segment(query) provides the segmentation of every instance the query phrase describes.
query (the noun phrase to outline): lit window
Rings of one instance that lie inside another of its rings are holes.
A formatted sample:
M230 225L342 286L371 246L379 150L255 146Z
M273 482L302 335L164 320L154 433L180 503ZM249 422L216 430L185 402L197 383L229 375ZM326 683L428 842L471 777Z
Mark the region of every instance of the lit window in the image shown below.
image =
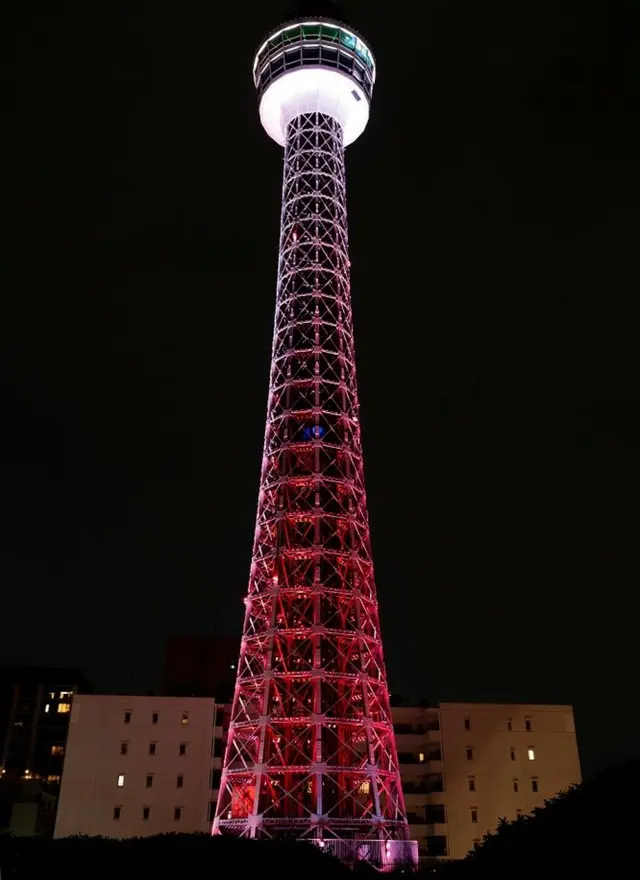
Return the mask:
M538 784L538 780L536 779L532 779L532 791L536 794L539 790Z
M131 723L131 718L132 714L131 711L125 711L124 714L124 723L127 724Z
M56 745L52 746L51 751L52 756L56 756L63 755L64 753L64 746L60 745Z
M179 746L179 755L182 756L186 755L186 750L187 744L185 743L180 743Z
M189 720L188 712L184 711L181 714L181 724L184 726L188 725L188 718Z
M119 807L114 807L113 815L113 819L115 820L119 820L121 816L121 807L117 806Z
M61 691L60 694L60 700L64 701L72 697L72 691Z
M176 784L177 788L182 788L183 786L183 781L184 779L182 775L178 775Z
M69 703L59 703L57 707L57 712L62 714L67 713L69 713L71 709L71 704Z
M531 761L535 760L535 752L534 748L530 747L528 750L528 759Z
M475 779L474 777L470 777L468 781L468 785L470 793L471 792L475 792L476 788L475 783Z
M466 754L467 760L473 760L473 749L469 746L466 750Z
M531 718L526 718L525 721L525 730L530 732L532 729L532 722Z
M154 712L153 714L152 712L152 723L157 725L159 717L159 713L158 712Z
M470 717L465 717L464 722L464 726L465 730L470 730L471 728L471 721Z
M50 775L46 777L46 781L50 783L56 783L60 782L61 777L59 776L61 775Z
M149 808L148 806L143 808L143 819L144 821L148 821L150 816L150 806Z
M370 780L366 779L361 782L358 789L359 793L366 795L370 793Z
M419 761L420 763L424 763L425 759L425 754L421 752L420 754L419 752Z
M182 807L175 807L174 810L174 821L179 821L181 818Z
M123 787L124 785L124 778L125 780L124 774L119 774L117 778L117 786L119 787Z
M478 821L478 813L477 808L471 808L470 812L471 818L471 822L473 823L477 823Z
M44 712L47 713L50 711L50 704L47 703L44 708Z
M52 700L56 699L55 698L55 692L49 692L49 698Z

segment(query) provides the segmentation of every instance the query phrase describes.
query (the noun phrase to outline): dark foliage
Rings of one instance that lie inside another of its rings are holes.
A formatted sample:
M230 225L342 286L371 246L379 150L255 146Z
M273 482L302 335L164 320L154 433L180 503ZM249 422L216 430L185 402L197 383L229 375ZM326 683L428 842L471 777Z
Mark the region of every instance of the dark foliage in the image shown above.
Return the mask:
M180 835L170 834L153 837L119 840L95 837L78 837L55 840L8 837L0 838L0 864L3 880L34 880L45 877L63 877L67 880L105 880L152 877L156 880L167 878L202 876L231 877L259 876L276 877L280 880L353 876L350 871L314 847L297 843L257 842L224 838L213 838L208 835Z

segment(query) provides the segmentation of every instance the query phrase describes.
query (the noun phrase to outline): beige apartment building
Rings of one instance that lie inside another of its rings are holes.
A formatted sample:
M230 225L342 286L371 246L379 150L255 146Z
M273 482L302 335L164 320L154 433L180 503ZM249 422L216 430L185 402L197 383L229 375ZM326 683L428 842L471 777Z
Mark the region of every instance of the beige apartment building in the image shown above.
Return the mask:
M80 695L73 700L54 837L62 837L79 834L120 838L174 832L191 833L208 831L215 794L212 790L221 763L223 734L220 709L210 698Z
M443 703L433 707L396 707L392 710L404 792L413 840L418 841L421 858L463 858L487 831L494 830L500 818L517 819L581 778L572 707L568 706ZM209 832L218 791L223 744L224 707L207 698L78 695L72 707L55 832L56 838L77 834L119 837L143 836L171 832Z
M421 857L462 859L486 833L495 829L501 816L513 821L581 779L572 706L563 705L443 703L431 708L396 707L392 710L407 809L411 826L411 837L418 841Z

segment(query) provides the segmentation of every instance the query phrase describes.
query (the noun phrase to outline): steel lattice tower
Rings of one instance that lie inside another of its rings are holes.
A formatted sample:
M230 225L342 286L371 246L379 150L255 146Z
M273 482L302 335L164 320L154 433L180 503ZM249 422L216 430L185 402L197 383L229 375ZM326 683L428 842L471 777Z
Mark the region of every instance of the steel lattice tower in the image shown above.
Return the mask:
M267 419L254 544L244 626L228 739L213 831L253 837L298 836L329 847L344 858L368 857L382 865L415 858L415 845L410 843L392 724L370 544L356 386L347 227L344 150L366 127L375 72L374 60L365 42L334 15L310 17L298 9L294 19L271 34L256 54L254 70L262 123L269 135L285 148L277 296Z

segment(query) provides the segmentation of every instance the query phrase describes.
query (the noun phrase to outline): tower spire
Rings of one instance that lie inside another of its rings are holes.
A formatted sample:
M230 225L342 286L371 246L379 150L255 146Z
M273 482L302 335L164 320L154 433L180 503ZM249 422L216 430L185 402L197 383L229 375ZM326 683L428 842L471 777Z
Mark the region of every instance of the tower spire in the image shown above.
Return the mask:
M253 68L262 122L268 134L285 148L276 309L267 416L256 526L239 663L213 832L263 838L293 836L330 848L346 861L365 857L381 866L414 860L417 848L410 842L393 731L371 552L361 445L350 290L344 150L366 128L376 68L370 49L358 35L317 9L310 18L303 14L272 33L258 51ZM311 7L328 6L314 0Z

